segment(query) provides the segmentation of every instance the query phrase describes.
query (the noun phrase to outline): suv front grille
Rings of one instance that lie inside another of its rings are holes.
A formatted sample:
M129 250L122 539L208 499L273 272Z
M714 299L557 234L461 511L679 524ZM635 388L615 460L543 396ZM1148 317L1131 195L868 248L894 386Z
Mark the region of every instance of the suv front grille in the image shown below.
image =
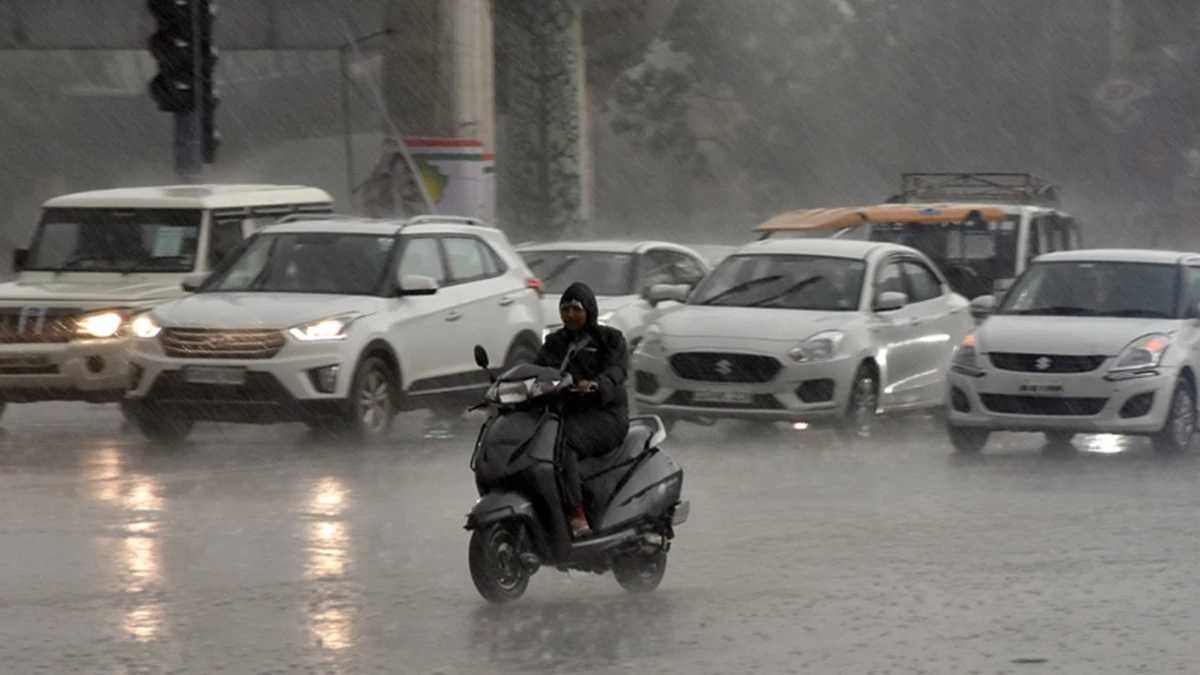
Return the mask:
M1105 361L1106 357L1101 355L1051 355L1019 353L990 353L989 357L994 367L1004 370L1024 372L1047 373L1079 373L1090 372L1098 368Z
M192 328L165 328L160 337L160 343L167 356L174 358L269 359L276 355L283 347L286 341L283 331L271 329L214 329Z
M675 354L670 357L671 368L682 378L697 381L707 381L737 383L760 383L769 382L778 374L782 367L781 363L773 357L748 354L709 352L683 352Z
M76 319L82 310L75 308L37 308L5 307L0 309L0 344L67 343L74 339L77 333Z

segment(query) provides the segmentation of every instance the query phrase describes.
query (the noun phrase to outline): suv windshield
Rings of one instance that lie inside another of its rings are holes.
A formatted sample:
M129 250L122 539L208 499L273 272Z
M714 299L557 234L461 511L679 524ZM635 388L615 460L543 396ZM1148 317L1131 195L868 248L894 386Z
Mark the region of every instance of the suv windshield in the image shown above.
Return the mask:
M44 211L32 244L25 271L51 271L188 273L194 270L202 211L194 209L107 209L51 208Z
M1014 315L1176 318L1180 288L1180 276L1177 266L1166 264L1079 261L1075 262L1045 262L1033 264L1010 291L999 313Z
M613 296L630 295L634 293L633 254L629 253L601 251L539 250L519 251L526 264L541 281L547 294L562 294L570 284L578 281L587 284L597 296Z
M856 311L859 307L866 265L863 260L823 256L750 254L728 257L699 285L688 304L697 305L755 307L826 311Z
M307 232L298 233L259 234L247 242L233 260L204 285L203 292L264 292L319 293L354 295L376 295L383 285L396 242L395 236Z

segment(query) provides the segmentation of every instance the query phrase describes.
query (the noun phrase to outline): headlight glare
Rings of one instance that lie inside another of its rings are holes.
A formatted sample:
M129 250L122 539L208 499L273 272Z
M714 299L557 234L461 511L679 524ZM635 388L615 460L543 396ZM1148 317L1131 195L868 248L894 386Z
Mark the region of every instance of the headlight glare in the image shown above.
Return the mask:
M116 311L105 311L81 317L77 321L77 329L79 334L86 337L99 338L108 338L116 336L121 330L125 322L125 315Z
M1133 341L1121 350L1113 367L1113 371L1122 371L1155 368L1160 365L1163 356L1171 343L1171 337L1165 334L1157 333L1143 336Z
M318 320L290 328L289 332L295 339L306 342L335 341L347 338L349 328L359 316L353 315L345 315Z
M146 339L151 339L156 337L161 331L161 327L152 317L147 314L143 314L135 318L131 324L131 330L136 337Z

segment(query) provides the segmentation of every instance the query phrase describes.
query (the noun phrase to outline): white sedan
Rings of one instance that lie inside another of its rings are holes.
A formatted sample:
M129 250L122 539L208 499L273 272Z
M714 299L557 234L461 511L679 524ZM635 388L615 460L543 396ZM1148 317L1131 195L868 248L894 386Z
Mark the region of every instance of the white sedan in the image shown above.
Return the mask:
M1200 255L1156 250L1083 250L1040 255L1015 284L1000 307L960 343L953 360L947 414L949 437L959 453L978 453L994 430L1045 432L1050 443L1066 443L1078 432L1149 435L1160 452L1182 451L1189 446L1196 429L1196 374L1200 369ZM995 308L993 296L981 296L971 303L976 311L985 312Z
M660 415L664 420L733 418L793 422L832 421L850 437L867 437L876 414L941 408L945 399L945 380L953 348L974 325L966 298L954 293L929 259L912 248L886 243L843 240L773 239L749 243L727 258L689 294L679 287L657 286L650 292L654 299L683 301L687 304L657 319L634 354L632 366L638 411Z

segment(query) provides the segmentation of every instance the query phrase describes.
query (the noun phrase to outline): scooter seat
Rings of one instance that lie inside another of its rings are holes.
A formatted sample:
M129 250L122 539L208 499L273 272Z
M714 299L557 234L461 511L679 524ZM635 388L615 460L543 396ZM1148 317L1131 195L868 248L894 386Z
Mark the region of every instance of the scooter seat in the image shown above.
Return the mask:
M630 420L628 432L621 446L615 450L598 457L581 460L579 464L582 475L587 479L606 472L616 467L633 460L646 451L649 440L653 435L654 427L637 418Z

